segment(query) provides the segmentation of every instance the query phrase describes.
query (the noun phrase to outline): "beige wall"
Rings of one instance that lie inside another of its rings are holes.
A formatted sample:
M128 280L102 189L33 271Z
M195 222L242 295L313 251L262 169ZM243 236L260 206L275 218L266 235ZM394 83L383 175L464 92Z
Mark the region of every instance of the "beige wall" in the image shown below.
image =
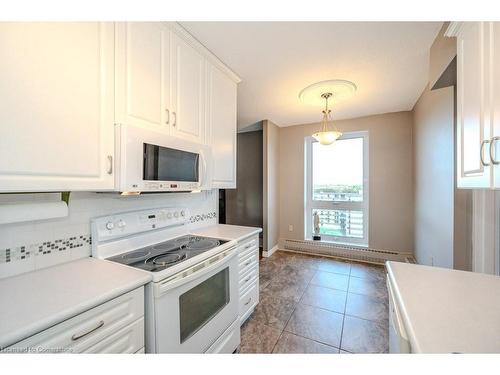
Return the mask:
M431 91L426 88L414 108L414 126L413 130L414 152L415 208L415 244L414 248L416 260L420 264L432 265L453 268L454 222L454 94L453 86Z
M280 172L280 127L267 120L263 122L263 211L263 251L268 251L278 244L279 238L280 202L280 186L279 182Z
M337 121L336 126L343 132L369 130L369 163L370 213L369 246L373 248L413 252L413 193L411 132L412 126L412 112L398 112L354 119ZM280 128L280 239L304 239L304 139L319 129L319 123ZM289 225L293 225L293 231L289 231Z

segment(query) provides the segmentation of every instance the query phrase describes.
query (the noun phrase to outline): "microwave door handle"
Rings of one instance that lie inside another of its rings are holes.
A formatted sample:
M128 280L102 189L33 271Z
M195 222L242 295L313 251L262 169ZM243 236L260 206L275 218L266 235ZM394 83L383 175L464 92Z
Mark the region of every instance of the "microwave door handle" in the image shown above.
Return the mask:
M203 263L205 265L192 273L188 275L179 277L177 276L182 274L187 271L182 271L178 274L171 277L165 280L160 284L158 289L159 295L163 294L167 291L177 287L193 280L199 278L233 258L237 254L235 245L219 254L218 254L213 257L219 257L223 255L220 259L211 264L209 262L211 258L206 259ZM195 265L194 268L201 266L199 265Z

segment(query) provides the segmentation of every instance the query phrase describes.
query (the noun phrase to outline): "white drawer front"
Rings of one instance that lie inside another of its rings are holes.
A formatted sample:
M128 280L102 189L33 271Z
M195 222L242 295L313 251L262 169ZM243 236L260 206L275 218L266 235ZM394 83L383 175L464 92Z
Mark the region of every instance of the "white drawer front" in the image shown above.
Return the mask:
M247 272L251 268L258 264L258 250L253 250L253 252L249 254L248 255L248 256L244 258L239 260L239 274L240 276Z
M85 353L135 353L144 348L144 318L140 318L139 320L123 328L117 332L107 337L96 344L82 351Z
M244 322L252 312L259 301L259 289L258 284L256 281L240 298L239 305L240 325Z
M249 270L249 271L241 275L239 282L240 294L241 295L243 291L247 289L250 285L256 281L258 277L258 267L255 263Z
M258 249L258 238L259 237L255 236L242 242L242 243L238 245L238 252L240 256L241 257L245 256L248 252L255 248Z
M240 325L237 319L217 340L205 353L232 354L237 348L240 343Z
M22 351L28 348L37 348L36 352L63 352L78 353L83 352L132 323L144 316L144 288L141 287L78 315L13 345L9 348L15 348Z

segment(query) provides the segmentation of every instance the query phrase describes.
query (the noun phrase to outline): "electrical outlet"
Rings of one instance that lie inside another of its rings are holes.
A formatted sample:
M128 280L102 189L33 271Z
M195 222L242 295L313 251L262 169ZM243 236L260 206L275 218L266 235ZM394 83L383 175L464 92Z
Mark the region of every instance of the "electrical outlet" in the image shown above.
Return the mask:
M288 227L289 232L293 232L293 225L290 224Z

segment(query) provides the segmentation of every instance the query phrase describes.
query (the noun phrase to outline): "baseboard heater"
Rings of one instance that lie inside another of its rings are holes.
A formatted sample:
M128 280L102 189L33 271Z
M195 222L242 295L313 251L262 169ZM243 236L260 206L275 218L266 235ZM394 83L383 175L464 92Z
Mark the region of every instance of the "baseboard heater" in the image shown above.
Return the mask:
M360 247L330 243L303 240L281 239L279 248L280 250L308 254L326 256L369 263L382 264L387 260L405 262L413 258L411 253L377 249Z

